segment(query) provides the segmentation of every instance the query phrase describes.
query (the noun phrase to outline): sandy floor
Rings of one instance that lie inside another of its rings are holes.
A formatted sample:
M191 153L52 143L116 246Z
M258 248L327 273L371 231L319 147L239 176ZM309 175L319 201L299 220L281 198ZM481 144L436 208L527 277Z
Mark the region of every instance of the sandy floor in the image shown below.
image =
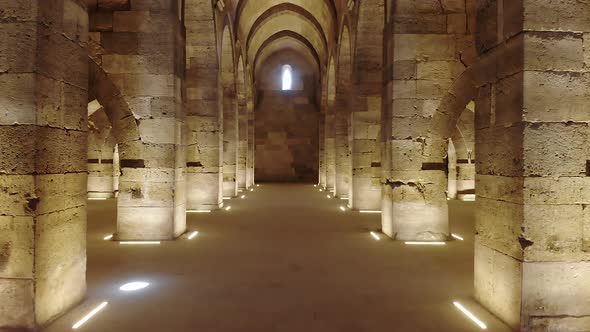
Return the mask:
M206 214L188 214L189 229L201 232L191 241L185 236L176 241L146 246L126 246L102 239L115 230L115 200L89 202L88 267L88 298L80 305L45 329L46 332L70 331L73 324L103 300L109 305L79 329L90 332L169 332L199 331L206 332L261 332L265 331L290 332L473 331L480 330L451 304L457 299L488 324L488 331L510 331L498 319L486 312L471 299L473 288L473 202L451 202L451 231L464 237L466 241L453 241L442 247L409 246L383 238L379 241L374 240L368 231L380 229L379 216L339 210L345 201L330 199L310 185L263 185L252 192L247 192L247 198L225 201L233 209ZM120 285L136 279L152 283L147 289L125 294L118 289Z

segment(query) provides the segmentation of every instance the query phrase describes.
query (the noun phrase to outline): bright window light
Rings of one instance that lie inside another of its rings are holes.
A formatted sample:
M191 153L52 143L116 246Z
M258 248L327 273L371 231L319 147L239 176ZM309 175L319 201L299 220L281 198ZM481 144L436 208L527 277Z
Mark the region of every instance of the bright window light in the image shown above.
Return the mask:
M149 283L147 282L140 281L137 281L128 283L122 285L119 289L126 292L135 291L143 289L149 286Z
M191 233L188 237L189 240L191 240L196 237L199 233L198 231L195 231Z
M371 236L376 240L380 240L380 238L378 234L374 232L370 232Z
M160 241L123 241L119 243L123 245L147 245L156 244L160 244Z
M289 65L283 65L282 70L282 90L284 91L288 91L292 89L292 67Z
M72 326L72 329L78 329L100 311L106 307L108 303L106 302L102 302L99 306L94 309L80 320Z
M445 242L435 241L408 241L404 243L407 245L430 245L435 246L439 245L443 245L447 244Z
M482 329L487 329L487 328L486 324L481 321L461 304L459 302L455 301L454 303L453 301L454 306L458 308L458 309L475 323Z
M379 210L361 210L358 212L362 213L377 214L382 212Z
M113 234L109 235L103 238L103 240L107 241L112 239L113 238Z
M458 240L463 241L464 241L464 238L460 236L455 234L451 234L452 237Z

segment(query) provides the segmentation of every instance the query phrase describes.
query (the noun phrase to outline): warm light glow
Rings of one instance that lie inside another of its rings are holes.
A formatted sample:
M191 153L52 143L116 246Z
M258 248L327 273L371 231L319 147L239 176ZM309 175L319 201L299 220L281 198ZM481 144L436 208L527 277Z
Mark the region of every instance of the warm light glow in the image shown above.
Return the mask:
M226 206L228 207L225 207L226 212L227 211L231 210L231 206Z
M209 213L212 211L210 210L188 210L185 212L190 213Z
M285 64L282 68L282 89L283 91L287 91L292 89L292 70L291 66Z
M348 198L346 197L340 197L341 200L348 200Z
M89 197L88 200L98 201L101 200L107 200L107 198L95 197Z
M376 240L380 240L380 239L379 235L374 232L370 232L371 236Z
M431 241L432 242L424 241L408 241L404 243L407 245L434 245L432 246L439 245L443 245L447 244L445 242Z
M223 197L224 200L228 200L232 199L232 197Z
M104 302L94 309L80 320L72 326L72 329L77 329L87 322L90 319L100 311L106 307L108 303L106 302Z
M333 197L331 195L327 195L327 198L330 199Z
M135 281L137 282L132 282L125 284L119 288L122 291L128 292L131 291L135 291L143 289L149 286L149 283L141 281Z
M252 187L250 190L251 192L255 190L253 189Z
M113 238L113 234L109 235L103 238L103 240L107 241L112 239Z
M188 237L189 240L191 240L196 237L199 233L198 231L195 231L191 233Z
M476 199L476 195L474 194L463 194L461 200L464 201L475 201Z
M487 327L485 323L484 323L480 320L462 305L458 302L457 301L453 302L454 306L458 308L458 309L475 323L482 329L487 329Z
M125 245L145 245L156 244L160 244L160 241L123 241L119 243Z
M340 206L340 210L342 211L346 211L346 208L344 206Z
M324 190L321 188L318 190L321 192Z
M464 239L464 238L460 236L455 234L451 234L452 237L458 240L463 241Z
M358 212L363 213L377 214L382 212L379 210L361 210Z
M256 184L256 187L260 187L260 184Z
M239 198L243 199L246 198L246 195L243 195Z
M317 187L317 184L312 185L315 187Z

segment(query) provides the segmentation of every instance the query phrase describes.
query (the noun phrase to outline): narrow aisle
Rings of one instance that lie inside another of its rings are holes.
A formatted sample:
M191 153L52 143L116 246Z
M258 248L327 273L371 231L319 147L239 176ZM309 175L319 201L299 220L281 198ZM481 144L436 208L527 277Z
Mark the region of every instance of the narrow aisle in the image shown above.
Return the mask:
M247 198L226 200L225 204L230 210L188 215L189 229L200 233L189 241L186 235L177 241L163 242L159 245L127 246L101 239L115 228L106 220L114 220L114 201L89 203L88 299L80 306L47 328L47 332L63 332L98 303L108 301L109 305L81 329L85 331L159 331L253 332L264 331L288 332L475 331L476 327L453 307L452 300L460 299L469 305L473 278L473 239L466 237L464 242L454 241L443 247L411 247L387 239L381 234L381 241L376 241L369 233L380 228L380 215L339 210L347 201L331 199L311 185L267 184L245 194ZM134 293L122 293L117 289L120 285L133 280L150 281L150 287ZM499 321L488 314L480 311L491 331L508 331ZM456 218L462 223L456 227L466 234L474 232L467 214Z

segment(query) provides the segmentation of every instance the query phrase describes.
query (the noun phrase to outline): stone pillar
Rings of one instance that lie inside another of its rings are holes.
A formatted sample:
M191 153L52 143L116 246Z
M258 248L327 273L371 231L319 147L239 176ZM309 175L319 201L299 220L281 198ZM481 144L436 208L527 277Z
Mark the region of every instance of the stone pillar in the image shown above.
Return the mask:
M59 316L84 298L86 288L86 228L88 61L87 51L88 19L85 5L73 0L53 1L3 1L0 6L0 139L0 330L33 331Z
M103 109L101 108L91 115L90 120L88 140L88 197L97 198L107 198L114 197L114 184L113 153L116 141L112 134L112 128L108 119Z
M248 125L248 112L246 98L242 90L238 95L238 138L239 136L238 146L237 185L239 191L244 191L247 187L247 175L248 141L249 130ZM239 87L242 89L245 87Z
M218 209L222 203L221 185L222 181L222 169L220 153L221 149L220 137L221 129L221 121L218 96L218 81L219 69L216 51L215 24L213 17L213 11L210 3L194 0L185 0L186 54L186 94L185 107L189 132L187 139L187 210L211 210Z
M351 139L350 143L351 151L351 170L352 184L349 188L349 204L352 209L361 210L379 210L381 206L380 165L381 157L378 142L380 129L379 125L380 116L379 112L355 112L351 114ZM380 109L380 105L376 105L373 109Z
M255 123L254 102L253 102L250 88L247 88L248 94L247 100L248 120L248 132L247 155L247 183L246 187L249 188L254 185L255 181L255 143Z
M326 174L325 151L325 114L320 114L319 127L319 165L318 184L325 189L326 185Z
M349 124L350 112L346 110L340 109L336 113L334 119L334 134L335 166L335 182L334 195L337 197L347 197L349 192L351 165L351 157L349 151Z
M335 188L336 178L336 170L335 165L336 161L335 156L335 131L334 133L335 118L333 110L329 111L325 117L325 129L324 133L325 137L325 152L326 174L326 184L325 188L327 191L334 192Z
M479 8L478 49L485 51L488 58L495 57L485 68L487 82L481 87L476 103L476 190L475 297L486 307L517 331L585 331L590 325L590 222L588 205L590 201L590 151L588 147L590 136L589 120L590 62L590 21L582 13L590 13L590 3L581 1L560 2L542 1L496 1ZM498 29L483 29L492 25Z
M233 197L237 196L238 190L237 180L238 164L238 143L239 139L238 116L238 112L235 85L231 79L232 84L223 84L223 95L222 99L223 115L223 187L223 197ZM233 75L233 72L229 73L222 73L222 75ZM222 81L231 81L228 77Z
M186 228L185 218L186 186L184 168L186 164L182 129L185 125L181 98L184 72L179 64L184 62L184 52L176 52L184 49L184 31L176 13L175 3L170 2L161 4L145 1L132 2L130 10L112 12L112 27L96 27L101 32L100 41L105 50L101 58L104 70L120 91L132 111L138 125L143 154L139 155L121 153L120 165L123 175L120 180L120 191L118 199L118 217L116 238L120 240L170 240L182 234Z
M448 160L448 182L447 197L450 199L456 199L457 197L457 155L455 147L452 139L449 139L448 142L447 152Z

